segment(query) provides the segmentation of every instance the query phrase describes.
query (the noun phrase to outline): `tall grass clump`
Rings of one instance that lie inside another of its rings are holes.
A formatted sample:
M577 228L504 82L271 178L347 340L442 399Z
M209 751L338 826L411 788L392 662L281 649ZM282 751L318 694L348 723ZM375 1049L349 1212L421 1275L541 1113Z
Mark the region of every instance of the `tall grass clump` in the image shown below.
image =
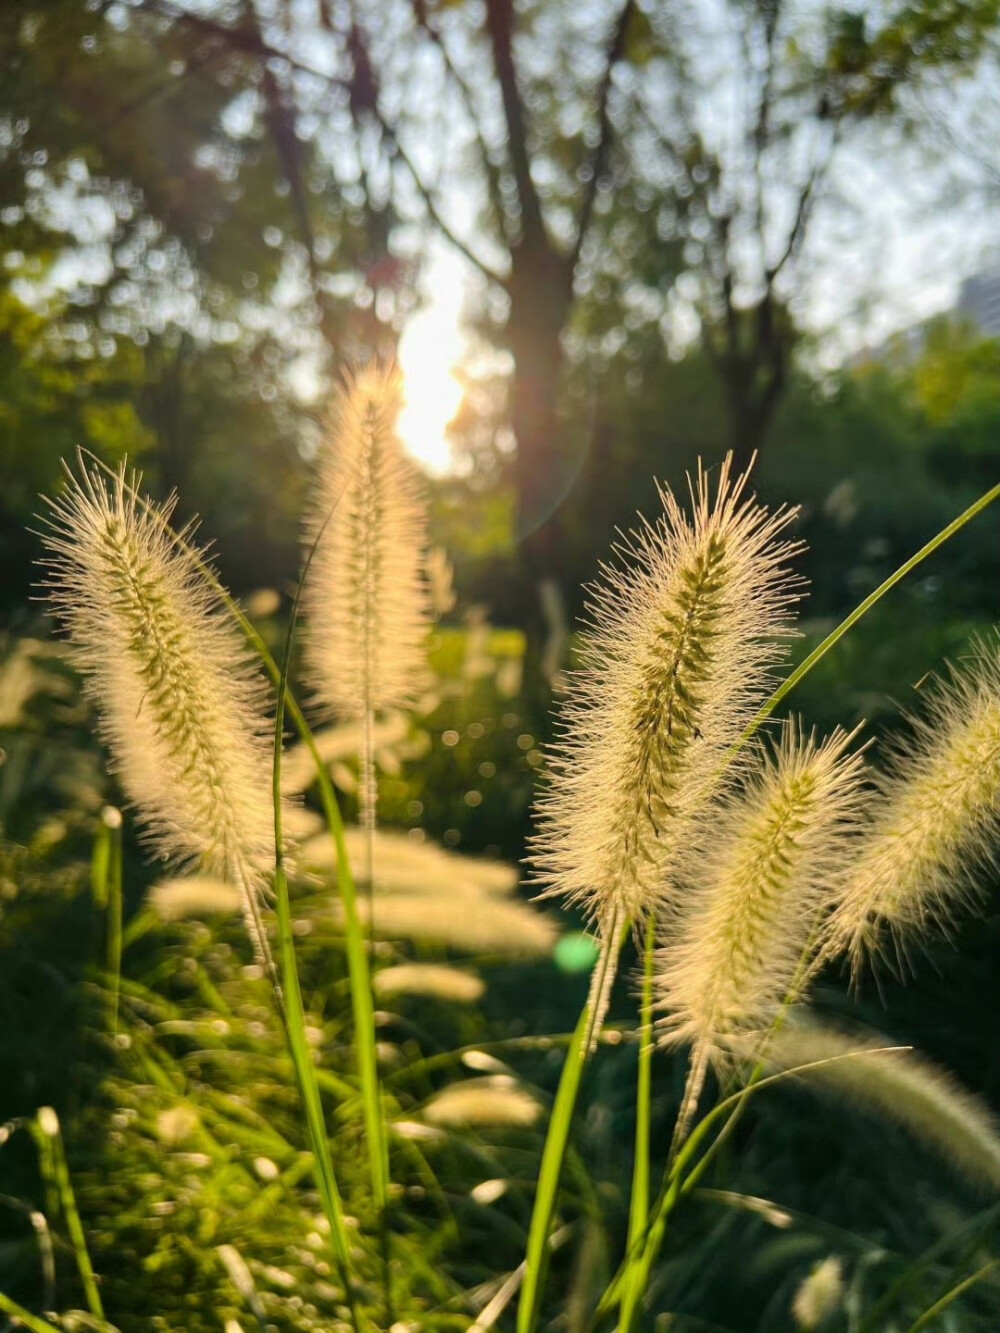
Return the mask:
M577 1099L598 1042L621 949L631 930L640 946L633 1163L627 1231L617 1274L573 1307L577 1327L646 1328L644 1303L675 1212L721 1156L751 1098L796 1075L889 1114L968 1175L1000 1180L1000 1145L992 1118L941 1074L895 1049L799 1023L796 1013L820 967L846 957L856 974L889 933L904 943L923 928L947 926L991 852L1000 816L1000 640L990 639L939 685L883 775L870 776L856 732L817 737L791 721L765 741L757 732L790 690L891 587L995 497L997 486L910 559L779 683L797 596L790 509L767 510L725 461L714 487L700 467L686 509L664 489L661 515L623 539L594 589L541 795L529 863L541 896L583 913L600 940L600 956L564 1060L538 1164L522 1263L471 1288L440 1281L441 1254L464 1235L461 1207L492 1208L524 1181L525 1137L543 1117L545 1099L508 1065L478 1046L420 1056L418 1023L396 1045L381 1037L394 1015L374 1010L371 971L348 853L358 847L371 890L376 818L374 727L378 713L409 706L422 685L427 614L424 505L394 429L399 389L394 371L371 365L347 382L333 417L304 528L306 557L279 667L218 582L189 535L169 530L171 508L142 501L125 475L83 466L53 506L46 536L49 593L97 707L122 784L158 851L197 870L210 904L225 906L235 885L257 953L272 969L261 905L273 879L281 971L279 1007L311 1153L282 1145L288 1176L268 1158L260 1208L311 1170L335 1256L337 1288L308 1253L339 1327L393 1329L494 1325L517 1298L516 1333L537 1333L552 1252L575 1234L557 1214L564 1161L573 1160L573 1183L591 1235L605 1197L569 1146ZM282 756L286 710L312 757L334 852L348 987L320 985L306 995L349 996L354 1027L328 1012L328 1035L312 1027L298 976L295 889L283 859ZM458 953L485 947L472 867L424 851L439 917L476 917L447 933L412 888L413 845L382 838L388 928L423 946L428 925ZM299 604L304 612L303 678L322 710L361 725L360 829L347 836L323 757L289 685ZM470 1005L483 990L478 975L420 959L383 970L375 990L387 1005L402 993ZM835 1255L789 1294L788 1314L803 1328L818 1327L846 1302L847 1276ZM687 1079L671 1126L656 1123L652 1062L678 1047L687 1050ZM227 1017L212 1038L190 1031L199 1072L239 1018L206 974L201 984ZM452 1170L489 1168L486 1191L441 1186L431 1153L446 1144ZM243 1254L222 1238L216 1248L237 1292L260 1320ZM335 1156L351 1151L350 1116L360 1110L370 1174L334 1171ZM150 897L162 920L187 911L191 884L164 883ZM270 728L261 686L236 626L248 632L278 690ZM124 976L114 982L123 1015L166 1012ZM993 1270L989 1265L962 1279L908 1325L916 1329ZM728 1189L711 1194L795 1223L784 1207ZM556 930L545 918L524 942L524 953L546 953ZM350 1047L358 1077L354 1085L323 1063ZM136 933L117 924L112 971ZM483 1138L487 1131L512 1138L511 1162ZM110 842L95 861L95 883L110 876ZM328 1134L324 1096L337 1098L337 1135ZM491 912L515 907L501 900L508 876L492 886ZM889 1287L872 1310L890 1309L904 1287ZM170 1005L166 1036L189 1031ZM653 1189L654 1145L660 1143L663 1180ZM258 1147L267 1122L246 1112ZM281 1269L258 1265L257 1276L284 1283ZM483 1076L442 1082L459 1066ZM716 1086L717 1100L698 1118L703 1096ZM496 1219L520 1237L514 1213ZM171 1077L159 1092L180 1097Z
M626 1255L597 1306L598 1317L619 1307L618 1333L634 1329L671 1214L708 1166L753 1093L788 1071L766 1077L762 1058L818 967L847 951L856 965L876 929L940 923L970 861L983 860L996 821L1000 734L996 728L996 666L980 653L975 666L940 689L930 720L873 803L854 733L805 739L789 724L772 757L762 755L755 733L785 696L894 585L1000 493L995 486L864 600L768 697L796 589L786 565L791 545L776 540L793 515L786 510L772 516L745 495L746 477L733 482L725 465L714 506L700 472L689 519L668 493L662 519L625 543L626 564L604 572L584 635L582 665L561 715L563 733L550 758L552 777L539 802L533 864L546 892L583 908L602 936L602 957L561 1078L542 1158L518 1314L517 1333L535 1333L560 1177L586 1053L602 1016L624 923L647 921L639 1008L635 1151ZM651 1074L656 1012L661 1046L688 1045L691 1059L660 1190L650 1204ZM713 1062L732 1078L748 1049L757 1053L743 1086L693 1126L707 1071ZM848 1061L855 1053L838 1048L817 1063ZM883 1054L868 1047L858 1055L870 1064Z
M168 526L174 502L157 507L136 498L137 478L127 478L124 465L112 476L81 464L59 498L51 502L45 532L48 600L69 636L72 658L83 674L122 786L157 853L237 886L256 957L273 968L261 911L267 876L274 859L273 815L270 797L271 742L263 684L242 639L189 549L190 529L178 544Z

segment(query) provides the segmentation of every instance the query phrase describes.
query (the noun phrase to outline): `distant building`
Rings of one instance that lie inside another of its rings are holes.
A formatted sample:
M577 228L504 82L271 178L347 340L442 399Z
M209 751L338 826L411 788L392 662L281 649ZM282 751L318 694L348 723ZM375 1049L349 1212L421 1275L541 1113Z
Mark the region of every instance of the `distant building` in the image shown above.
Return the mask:
M974 325L985 337L1000 338L1000 268L975 274L965 279L961 286L956 312Z
M1000 268L981 271L966 278L961 285L957 302L951 309L897 331L875 348L866 347L847 359L846 366L852 369L874 364L888 364L907 365L917 361L925 350L929 328L944 317L968 325L983 338L1000 338Z

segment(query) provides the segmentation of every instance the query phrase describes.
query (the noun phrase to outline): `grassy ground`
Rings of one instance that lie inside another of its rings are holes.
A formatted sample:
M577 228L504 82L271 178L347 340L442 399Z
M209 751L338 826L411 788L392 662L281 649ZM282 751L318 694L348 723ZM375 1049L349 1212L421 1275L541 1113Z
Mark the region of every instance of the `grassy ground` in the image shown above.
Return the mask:
M92 896L90 855L102 805L113 797L71 676L44 643L7 643L1 798L5 833L0 871L0 1292L34 1311L87 1310L87 1294L64 1195L37 1128L38 1107L55 1107L103 1311L121 1332L346 1329L350 1317L312 1175L289 1064L266 981L253 961L231 902L209 886L178 891L125 830L124 945L116 1015L107 968L108 913ZM385 837L375 907L379 1054L391 1129L392 1190L388 1220L392 1305L385 1302L378 1220L367 1197L360 1097L354 1072L341 921L334 905L330 861L306 781L293 912L311 1048L320 1077L333 1154L360 1260L359 1302L376 1325L397 1331L467 1328L474 1313L499 1301L498 1327L511 1319L503 1285L522 1258L544 1127L566 1040L585 992L587 952L565 944L573 927L528 904L507 865L521 852L546 724L527 711L520 686L520 641L514 633L475 627L437 630L432 654L437 675L412 724L389 720L379 744ZM869 1333L900 1331L995 1249L998 1206L918 1145L867 1116L792 1089L775 1091L741 1130L701 1192L682 1210L653 1284L653 1308L680 1312L672 1328L778 1333L795 1328L795 1297L815 1266L836 1261L842 1298L823 1328L860 1331L878 1293L898 1283L898 1299ZM615 994L610 1037L587 1076L572 1145L545 1311L550 1327L582 1332L622 1250L627 1215L635 1073L630 956ZM852 1014L939 1057L995 1102L1000 1091L991 1016L995 1011L996 909L964 927L957 952L942 948L917 964L917 985L866 991L850 1005L839 976L822 981L818 1007L830 1015ZM955 651L968 627L948 626L939 644L907 639L905 606L896 619L875 620L812 679L797 702L808 720L826 721L900 693L940 649ZM653 1089L653 1169L661 1166L684 1072L676 1060L656 1059ZM996 1287L987 1281L956 1299L933 1329L990 1333ZM325 736L348 813L353 770L344 736Z

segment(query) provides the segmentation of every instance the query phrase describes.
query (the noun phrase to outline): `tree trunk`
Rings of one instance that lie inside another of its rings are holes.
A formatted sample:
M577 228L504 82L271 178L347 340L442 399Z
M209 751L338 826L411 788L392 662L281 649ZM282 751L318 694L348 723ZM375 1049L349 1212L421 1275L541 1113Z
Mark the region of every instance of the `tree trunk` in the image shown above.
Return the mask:
M733 454L734 472L738 475L746 470L761 449L786 386L789 349L788 335L781 326L780 311L776 310L773 299L766 297L749 318L753 321L745 332L749 335L749 347L741 343L745 327L731 320L728 334L729 344L722 355L718 369L723 378L727 410L729 446Z
M558 435L557 393L564 360L561 338L572 304L572 265L544 240L515 247L509 288L510 310L505 339L515 363L510 389L510 421L516 443L515 477L520 565L523 582L524 628L528 644L525 678L537 673L552 622L545 605L551 606L552 589L546 603L540 589L549 580L559 586L562 570L562 549L559 507L565 495Z

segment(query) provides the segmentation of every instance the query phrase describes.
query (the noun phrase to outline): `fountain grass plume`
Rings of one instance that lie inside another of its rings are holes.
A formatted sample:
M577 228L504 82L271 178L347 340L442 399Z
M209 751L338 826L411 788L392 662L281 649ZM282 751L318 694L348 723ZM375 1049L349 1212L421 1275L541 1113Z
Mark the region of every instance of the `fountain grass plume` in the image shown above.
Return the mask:
M683 901L663 922L667 940L660 951L656 985L662 1043L688 1043L695 1048L694 1066L703 1058L716 1062L727 1059L730 1039L766 1032L789 997L808 975L810 950L818 945L820 923L838 887L849 842L861 822L863 757L849 748L854 737L838 729L821 744L789 722L772 755L763 755L745 790L706 812L703 836L692 845Z
M560 720L562 735L549 754L550 781L537 802L537 829L532 846L534 874L544 893L577 904L607 932L609 921L638 921L658 909L670 887L669 869L708 793L717 785L722 758L766 696L791 631L789 609L798 587L786 564L798 544L779 539L796 512L785 508L772 514L745 493L746 476L733 480L727 457L713 499L708 478L701 468L691 486L692 513L688 517L669 490L659 490L664 512L654 525L645 521L615 549L621 563L604 566L588 607L590 621L581 638L581 669L572 675Z
M347 377L333 413L303 531L309 563L302 590L304 638L304 672L319 702L340 719L359 719L363 728L359 756L359 820L366 836L363 876L371 900L377 804L374 731L376 715L387 708L409 706L426 680L426 637L430 614L430 595L425 575L426 511L415 469L403 452L395 426L400 404L400 377L394 366L372 363Z
M897 960L902 965L909 942L929 929L947 930L955 915L974 895L977 869L997 866L997 834L1000 827L1000 637L996 633L975 644L970 659L929 686L923 712L912 720L912 738L897 747L886 772L876 777L879 788L868 827L827 930L827 951L831 954L847 953L856 979L865 961L886 956L888 943L894 943Z
M363 719L368 713L410 704L425 680L425 644L429 614L429 595L424 574L426 513L415 468L405 456L395 428L400 400L399 374L392 366L370 364L346 378L330 421L305 522L305 547L316 549L303 591L304 669L316 697L334 716Z
M976 1189L994 1196L1000 1189L1000 1125L990 1109L937 1065L906 1050L886 1051L878 1034L858 1034L833 1028L813 1020L790 1022L768 1043L764 1058L768 1069L792 1071L806 1066L798 1078L842 1097L852 1107L867 1111L901 1127L949 1163ZM747 1060L757 1059L755 1051Z
M274 858L273 818L270 797L271 737L265 714L266 691L248 652L208 579L168 529L174 501L156 507L138 499L139 476L126 478L125 464L110 477L80 459L79 472L51 505L42 532L48 578L44 585L48 600L69 637L73 660L82 672L120 780L154 848L165 857L237 886L257 960L271 964L261 913L268 869ZM181 535L190 543L191 527Z

